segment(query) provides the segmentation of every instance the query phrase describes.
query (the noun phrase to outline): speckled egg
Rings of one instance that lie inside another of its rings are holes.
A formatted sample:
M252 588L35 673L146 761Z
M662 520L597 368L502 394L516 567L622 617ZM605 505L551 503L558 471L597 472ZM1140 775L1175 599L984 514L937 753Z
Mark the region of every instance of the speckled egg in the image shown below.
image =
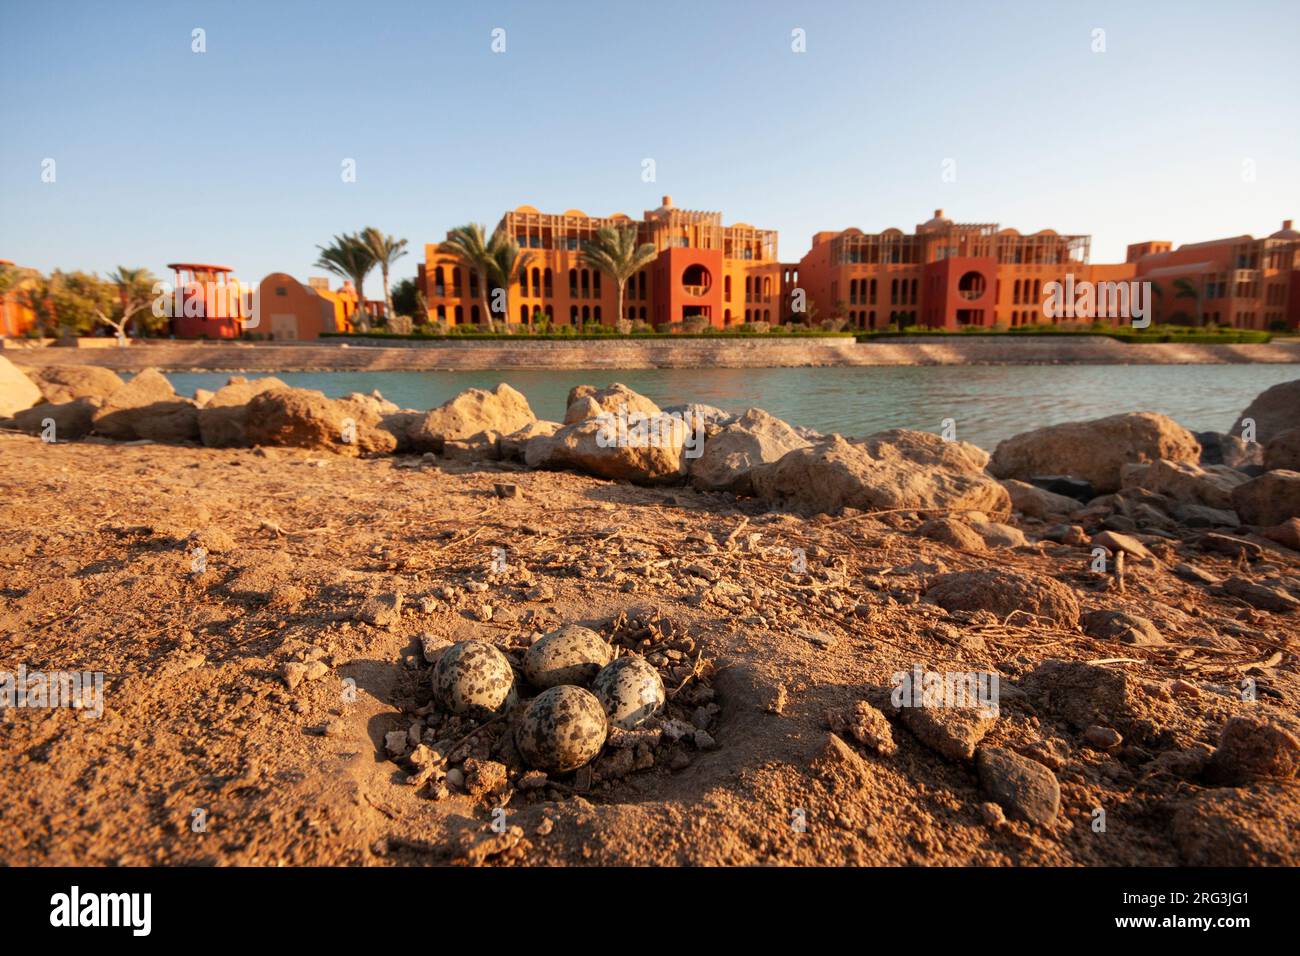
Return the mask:
M516 729L515 742L521 757L533 768L553 773L560 773L577 769L595 757L605 742L607 731L607 719L601 704L590 691L572 685L559 685L545 691L529 703Z
M517 703L513 669L504 654L494 646L479 640L467 640L455 644L442 653L434 669L433 686L435 699L444 710L481 719L497 715Z
M592 682L592 691L600 702L613 725L623 729L634 729L657 712L665 703L665 690L659 672L641 656L629 655L617 659L601 670Z
M568 624L543 636L528 649L524 662L524 672L531 683L541 690L563 684L587 685L613 657L613 649L597 633L581 625Z

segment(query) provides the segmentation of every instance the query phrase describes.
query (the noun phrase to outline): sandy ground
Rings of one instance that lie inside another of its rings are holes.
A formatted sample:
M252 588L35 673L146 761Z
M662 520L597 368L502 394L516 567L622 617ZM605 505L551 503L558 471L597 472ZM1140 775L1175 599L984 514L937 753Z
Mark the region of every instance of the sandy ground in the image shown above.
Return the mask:
M1222 576L1236 571L1235 559L1170 542L1161 567L1130 566L1123 595L1112 578L1090 573L1086 549L1043 543L990 555L958 551L911 534L916 521L893 516L794 517L743 500L680 489L650 490L573 475L403 458L356 460L289 450L225 450L90 442L54 445L0 433L0 669L91 670L106 674L104 716L35 708L0 710L0 864L978 864L1177 864L1207 852L1295 864L1300 801L1295 781L1218 790L1176 772L1177 756L1213 746L1224 720L1236 713L1296 713L1295 619L1254 609L1167 571L1181 560ZM505 724L475 730L430 710L430 672L419 641L482 636L518 656L536 634L576 620L655 661L672 693L671 711L706 723L715 747L676 743L637 751L637 771L603 757L595 775L562 774L543 786L479 795L408 784L414 767L385 753L385 733L419 724L466 754L510 762ZM972 763L944 758L893 721L896 754L828 747L827 710L848 708L915 664L938 670L998 669L1004 679L1001 714L983 739L1053 767L1061 786L1061 813L1050 826L994 819ZM1011 565L1070 585L1085 608L1127 608L1154 619L1169 643L1149 648L1097 640L1077 632L951 614L917 599L936 571ZM1151 738L1105 753L1015 689L1020 678L1043 659L1102 660L1131 676L1131 710L1150 719ZM1296 584L1300 555L1274 548L1250 573ZM1174 826L1180 806L1208 799L1207 832ZM284 675L288 662L323 664L291 690ZM1247 675L1260 687L1258 702L1242 702L1234 688ZM401 613L384 617L385 595L403 594ZM805 550L807 573L791 570L791 549ZM516 484L520 497L498 498L495 482Z

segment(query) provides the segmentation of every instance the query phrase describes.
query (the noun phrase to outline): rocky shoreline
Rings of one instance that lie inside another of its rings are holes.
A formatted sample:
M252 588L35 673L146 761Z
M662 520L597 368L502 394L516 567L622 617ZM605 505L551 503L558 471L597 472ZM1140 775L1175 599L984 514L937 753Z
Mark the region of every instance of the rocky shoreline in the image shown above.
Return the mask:
M126 373L153 367L168 371L273 372L306 371L423 371L545 368L590 369L819 367L957 365L1124 365L1300 363L1300 338L1281 338L1266 344L1126 344L1104 337L1047 336L1025 337L907 338L858 343L851 338L831 337L705 339L577 341L394 341L240 344L143 340L127 348L6 348L3 354L22 367L34 368L73 364L93 365Z
M541 421L510 385L468 390L433 411L399 409L375 393L335 400L270 379L244 380L187 399L151 369L125 383L103 368L16 369L0 360L0 486L7 494L14 540L0 554L11 580L0 604L4 664L97 668L111 675L105 722L3 709L0 832L14 862L477 863L1296 865L1300 757L1295 622L1300 613L1300 380L1262 392L1228 433L1191 433L1163 415L1139 412L1027 431L992 450L898 428L863 438L819 435L753 409L738 417L698 404L663 409L622 385L575 387L562 422ZM897 693L907 675L984 678L980 709ZM663 693L629 724L603 668L636 660ZM197 806L222 823L207 842L177 831ZM485 683L458 663L473 650L496 676ZM67 787L104 816L69 816ZM561 747L565 725L582 729L581 747Z

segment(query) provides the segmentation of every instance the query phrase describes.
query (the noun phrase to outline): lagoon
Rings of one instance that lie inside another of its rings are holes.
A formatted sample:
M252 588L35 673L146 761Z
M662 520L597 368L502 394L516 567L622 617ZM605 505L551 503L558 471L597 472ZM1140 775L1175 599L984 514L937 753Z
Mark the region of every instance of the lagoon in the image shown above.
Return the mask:
M538 417L561 420L568 391L573 385L621 382L664 406L696 401L739 413L755 405L793 424L856 437L895 426L937 432L945 419L954 419L957 437L989 449L1010 435L1046 425L1132 411L1156 411L1170 416L1191 430L1226 431L1257 393L1278 382L1300 379L1300 364L1244 364L1240 365L1129 365L911 366L591 370L573 369L512 369L497 371L363 371L281 372L276 375L291 386L317 389L332 397L377 389L398 406L420 409L434 408L467 387L492 387L503 380L525 393ZM178 392L191 395L196 388L216 389L230 377L224 372L167 372Z

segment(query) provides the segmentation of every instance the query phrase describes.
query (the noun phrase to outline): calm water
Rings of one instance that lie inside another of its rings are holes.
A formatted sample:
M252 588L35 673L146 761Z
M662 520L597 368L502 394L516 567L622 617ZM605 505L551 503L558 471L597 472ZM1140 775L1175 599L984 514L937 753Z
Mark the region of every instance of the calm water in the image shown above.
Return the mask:
M694 401L738 412L755 405L791 423L853 436L897 426L938 432L945 417L956 420L957 437L990 449L1006 437L1034 427L1128 411L1150 410L1166 414L1193 430L1226 430L1254 396L1272 384L1300 378L1300 365L1091 366L981 366L739 369L446 371L432 372L307 372L278 374L289 385L317 389L331 396L376 389L403 408L432 409L467 387L491 387L503 380L525 393L539 418L562 419L568 389L582 383L602 385L618 380L664 406ZM226 382L229 373L169 373L174 388L187 395L197 388L215 389Z

